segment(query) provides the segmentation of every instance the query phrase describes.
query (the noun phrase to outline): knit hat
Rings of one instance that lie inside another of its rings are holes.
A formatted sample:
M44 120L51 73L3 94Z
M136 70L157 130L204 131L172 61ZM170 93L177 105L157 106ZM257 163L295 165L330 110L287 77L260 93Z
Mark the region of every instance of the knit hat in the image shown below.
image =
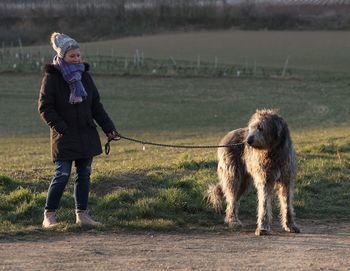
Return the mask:
M75 40L68 36L64 34L55 32L53 34L52 32L51 38L50 38L53 49L55 50L57 54L60 58L64 58L65 55L67 51L71 49L75 49L80 48L79 44Z

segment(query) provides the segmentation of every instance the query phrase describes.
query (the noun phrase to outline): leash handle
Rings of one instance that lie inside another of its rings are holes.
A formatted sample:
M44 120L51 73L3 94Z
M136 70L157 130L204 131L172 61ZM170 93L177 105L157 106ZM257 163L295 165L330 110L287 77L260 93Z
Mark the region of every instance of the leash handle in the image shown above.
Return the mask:
M117 141L121 139L123 137L117 132L116 136L113 138L108 138L107 142L104 147L105 153L107 155L109 155L110 151L110 142L113 141Z
M105 153L107 155L109 155L110 151L110 141L112 140L108 140L104 147Z
M110 142L113 141L117 141L121 139L121 137L118 133L118 139L113 139L115 138L108 139L104 147L105 153L107 155L109 155L111 147L110 146Z

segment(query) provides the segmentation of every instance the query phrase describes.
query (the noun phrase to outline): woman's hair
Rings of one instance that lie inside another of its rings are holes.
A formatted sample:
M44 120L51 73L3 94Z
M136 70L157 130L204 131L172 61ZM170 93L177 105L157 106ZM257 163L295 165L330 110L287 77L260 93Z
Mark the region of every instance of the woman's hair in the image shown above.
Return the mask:
M55 39L58 34L59 36L59 33L58 32L54 32L51 34L50 41L51 45L53 46L56 51L55 47L56 47L55 43Z

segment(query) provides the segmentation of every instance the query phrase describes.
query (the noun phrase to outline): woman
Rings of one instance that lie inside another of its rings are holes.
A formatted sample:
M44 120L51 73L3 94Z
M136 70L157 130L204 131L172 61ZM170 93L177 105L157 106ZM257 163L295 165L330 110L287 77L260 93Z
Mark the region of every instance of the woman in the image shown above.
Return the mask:
M53 48L57 53L53 60L53 64L45 65L45 73L41 86L38 104L38 110L42 118L50 128L51 140L51 150L52 158L55 164L55 174L49 187L44 213L43 228L50 228L57 225L56 214L60 200L71 173L71 168L74 160L77 174L74 186L74 192L76 216L76 224L101 225L101 223L94 221L88 213L88 199L89 195L91 166L93 157L102 153L101 144L94 119L103 130L109 139L120 139L113 123L104 109L97 89L88 71L90 65L81 62L80 50L79 45L75 40L66 35L54 32L51 36L51 43Z

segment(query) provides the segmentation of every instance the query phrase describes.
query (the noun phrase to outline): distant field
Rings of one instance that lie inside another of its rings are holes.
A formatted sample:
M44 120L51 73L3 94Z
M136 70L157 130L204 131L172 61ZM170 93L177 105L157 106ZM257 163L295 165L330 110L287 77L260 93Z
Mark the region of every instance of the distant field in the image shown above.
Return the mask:
M134 56L137 49L146 57L167 59L171 58L197 61L199 55L202 61L210 61L214 63L216 56L219 63L252 65L256 64L271 67L283 67L287 58L289 58L289 67L314 71L347 72L350 68L350 32L342 31L263 31L202 31L204 32L173 33L150 36L124 38L116 40L87 43L83 44L83 52L87 55L97 55ZM48 46L41 46L42 52L51 52ZM40 47L29 47L34 51L38 51Z
M155 135L159 133L199 134L213 132L220 134L225 131L245 125L250 115L258 108L280 108L282 114L286 116L293 130L341 126L349 124L349 112L350 98L348 80L311 81L274 79L250 79L200 78L154 78L140 77L136 78L105 76L95 76L96 83L101 93L103 103L120 130L127 133L149 133ZM49 131L39 118L37 111L37 100L41 77L36 75L1 74L0 78L2 83L0 87L0 136L19 136L45 134Z
M349 43L341 43L341 37L349 38L347 33L297 33L309 47L302 46L291 38L288 42L280 38L285 35L275 33L275 41L270 40L269 31L264 42L258 42L264 32L238 32L241 38L250 36L252 43L246 43L240 39L240 55L243 59L243 51L255 53L269 65L276 64L293 50L298 51L300 56L299 65L305 68L314 66L321 70L330 70L329 75L316 80L311 78L269 78L151 77L123 77L99 75L94 77L106 109L122 134L151 141L173 144L216 144L227 131L245 126L251 114L258 108L268 107L279 108L289 124L297 150L299 171L295 199L297 217L312 219L350 219L348 200L350 196L350 110L349 79L343 76L338 77L338 72L345 71L349 61ZM216 151L212 149L190 150L169 149L146 146L145 150L139 145L125 141L113 142L111 156L103 155L95 159L92 177L91 209L101 221L105 223L106 229L125 228L149 229L210 228L223 223L222 216L218 216L202 199L207 185L216 180ZM49 182L53 172L53 165L50 159L48 129L39 118L37 111L37 100L41 74L1 73L0 82L0 233L31 231L40 228L43 207ZM74 225L72 185L71 181L62 200L59 218L62 224L58 231L78 230ZM196 46L179 47L178 57L186 58L203 50L208 58L212 57L209 44L199 38L207 33L173 35L189 42L192 35L198 35ZM241 203L243 219L254 219L256 200L253 193ZM160 41L158 54L154 49L154 57L165 57L175 43L170 42L160 50ZM231 54L230 47L217 38L216 48L227 48L218 51L229 58ZM131 38L114 42L116 46L129 40L130 55L133 50L131 43L142 38ZM319 37L333 37L328 43L320 40L311 44L313 34ZM145 37L144 42L152 40L162 37ZM102 143L105 139L101 132ZM274 203L275 217L277 208Z

